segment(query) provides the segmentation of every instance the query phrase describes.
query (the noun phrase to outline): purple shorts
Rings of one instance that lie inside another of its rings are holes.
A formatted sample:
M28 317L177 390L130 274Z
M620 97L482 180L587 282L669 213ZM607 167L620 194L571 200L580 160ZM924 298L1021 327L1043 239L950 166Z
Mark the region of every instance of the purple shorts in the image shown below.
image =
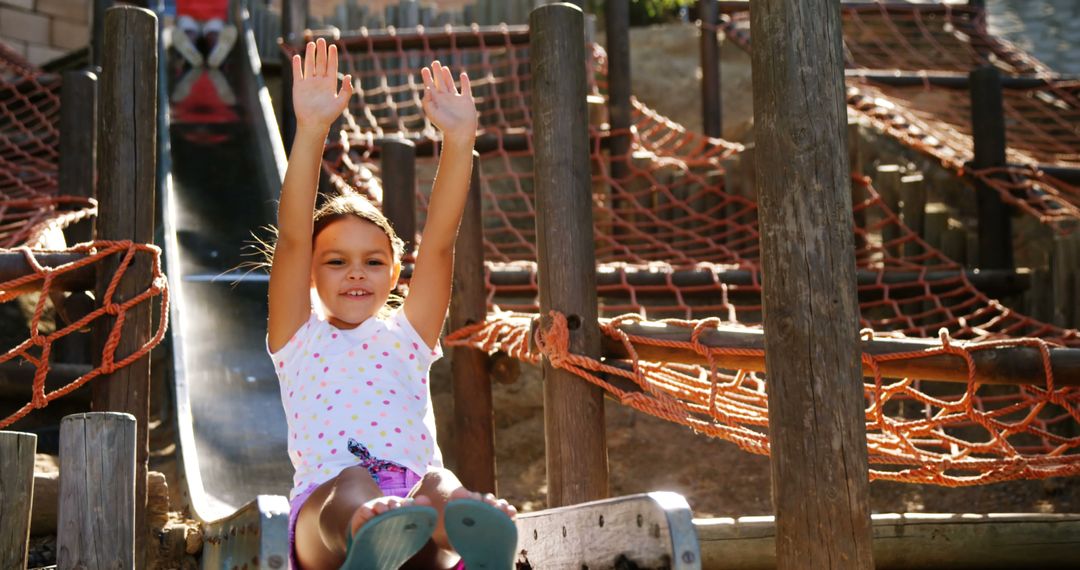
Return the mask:
M384 496L396 496L405 497L420 480L420 476L411 470L402 468L402 470L381 470L377 472L378 478L378 484ZM288 530L289 542L290 568L294 570L300 570L300 566L297 560L295 550L295 533L297 518L300 510L304 503L317 488L318 484L312 484L290 500L289 526Z

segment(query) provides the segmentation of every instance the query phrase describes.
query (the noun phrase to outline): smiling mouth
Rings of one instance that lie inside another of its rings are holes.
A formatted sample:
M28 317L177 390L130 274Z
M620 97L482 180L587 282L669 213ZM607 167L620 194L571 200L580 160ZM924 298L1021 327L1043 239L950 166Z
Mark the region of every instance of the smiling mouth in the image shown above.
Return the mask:
M341 295L349 298L358 299L366 297L371 295L371 293L366 291L358 290L352 290L341 293Z

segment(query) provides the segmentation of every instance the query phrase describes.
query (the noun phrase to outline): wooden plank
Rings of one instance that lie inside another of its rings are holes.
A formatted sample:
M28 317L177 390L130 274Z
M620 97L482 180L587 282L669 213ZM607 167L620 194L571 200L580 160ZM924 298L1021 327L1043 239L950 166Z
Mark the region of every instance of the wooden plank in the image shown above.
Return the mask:
M66 416L61 423L60 446L60 496L57 550L57 570L72 570L86 568L135 569L136 563L136 521L136 419L130 414L100 412Z
M0 465L4 465L0 472L0 568L27 568L27 561L31 510L34 488L34 464L37 438L34 434L0 430Z
M105 18L103 66L100 87L98 158L99 186L98 240L132 240L138 243L153 243L157 173L158 31L157 17L150 10L129 6L118 6L108 10ZM92 410L130 413L137 421L135 528L145 529L146 480L148 441L150 358L144 357L126 367L98 379L92 386ZM151 337L151 303L142 303L127 312L115 354L117 360L135 352ZM119 302L134 297L143 291L152 271L150 256L136 256L112 295L111 302ZM100 364L110 332L116 322L115 316L95 320L91 335L95 365ZM107 290L117 270L119 260L110 259L98 264L96 299L105 303ZM139 532L134 560L141 566L145 553L144 534Z
M896 222L888 223L881 228L881 236L882 248L891 256L895 257L899 256L900 247L892 241L899 239L901 233L898 224L901 215L900 202L900 182L903 175L901 167L895 164L880 165L875 169L874 184L880 195L884 206L897 218Z
M90 71L68 71L63 74L61 97L60 144L58 178L60 195L94 197L95 164L96 154L97 76ZM90 241L93 235L93 222L91 218L64 229L68 244Z
M757 176L762 257L764 323L769 402L772 495L777 517L777 567L781 569L825 568L872 569L864 407L858 339L858 310L847 153L840 4L829 0L757 0L751 13L754 124L757 151Z
M1027 569L1073 568L1080 553L1080 516L1071 514L959 514L908 513L904 514L876 514L872 516L874 557L877 570L913 570L930 568ZM704 567L732 570L769 570L776 568L775 549L776 527L772 516L755 517L696 519L694 524L698 534Z
M584 24L581 10L565 4L551 4L535 9L530 15L532 71L531 92L546 94L531 100L535 128L534 185L537 212L536 225L541 315L557 310L568 318L570 333L568 349L574 354L599 357L600 333L597 324L597 307L587 119L585 66L565 63L584 61ZM569 372L556 368L546 359L543 363L548 504L555 507L608 497L608 479L602 391Z
M416 187L415 146L411 141L404 139L387 139L382 142L381 169L383 188L383 211L398 235L405 243L405 254L413 253L416 242Z
M452 354L452 369L455 422L454 438L457 463L455 471L465 486L474 491L497 494L494 435L494 418L488 354L474 348L454 346ZM484 258L482 203L479 154L474 151L471 183L455 246L452 297L450 307L450 330L457 330L484 320L487 313L487 304L484 271Z
M519 532L517 568L577 568L602 569L625 568L670 568L674 570L701 569L701 554L689 507L683 497L673 493L659 492L604 500L519 515L517 522Z
M706 136L715 137L722 137L722 106L720 45L716 26L719 22L719 9L717 0L697 0L698 17L701 22L700 33L700 62L702 73L701 87L702 107L702 127Z
M971 71L970 79L972 135L974 147L973 167L975 171L1004 165L1006 160L1006 135L1000 72L995 67L987 65ZM993 269L1011 268L1014 264L1013 254L1011 210L997 191L978 178L975 185L979 219L978 228L979 243L978 253L979 267Z

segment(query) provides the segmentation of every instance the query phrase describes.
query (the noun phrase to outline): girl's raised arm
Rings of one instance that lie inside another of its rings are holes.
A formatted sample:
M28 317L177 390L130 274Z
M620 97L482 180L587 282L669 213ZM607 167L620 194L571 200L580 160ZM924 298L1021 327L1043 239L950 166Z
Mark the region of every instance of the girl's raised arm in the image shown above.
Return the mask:
M344 110L353 92L352 77L346 74L339 91L337 75L338 59L336 45L328 46L322 38L307 44L304 59L297 55L292 58L293 90L293 104L297 125L278 209L278 236L271 265L269 291L268 347L272 353L280 350L307 319L311 310L310 300L313 217L319 171L325 140L332 123Z
M423 106L428 117L443 133L442 152L408 294L403 307L407 318L429 347L436 344L444 322L450 298L454 248L458 226L461 219L469 187L472 169L472 153L477 129L477 113L472 95L470 81L465 73L460 74L461 92L456 87L450 70L437 61L421 72L425 87Z

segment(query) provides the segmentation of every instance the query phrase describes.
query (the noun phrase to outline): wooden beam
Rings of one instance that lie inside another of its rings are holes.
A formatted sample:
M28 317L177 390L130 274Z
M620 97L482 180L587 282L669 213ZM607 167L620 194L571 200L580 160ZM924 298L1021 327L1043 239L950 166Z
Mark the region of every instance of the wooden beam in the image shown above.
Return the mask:
M143 529L136 522L137 501L136 496L136 419L129 414L107 412L70 415L62 419L60 438L60 492L57 549L57 567L61 569L94 568L136 569L136 529Z
M58 177L60 194L90 198L95 196L94 186L96 152L97 76L88 71L69 71L64 73L61 92L60 141ZM90 241L93 235L93 222L92 218L65 229L68 244Z
M756 161L762 258L764 327L769 391L769 428L772 493L777 519L777 569L873 569L868 492L868 469L858 336L858 315L846 131L840 3L829 0L757 0L751 13L753 99L757 157Z
M703 128L705 135L712 137L722 137L722 100L720 62L720 50L718 33L715 27L719 20L719 9L717 0L698 0L698 17L701 22L700 35L700 63L702 71L702 79L701 83Z
M378 52L382 51L433 50L454 48L459 49L468 49L486 46L499 46L503 45L526 46L530 44L529 26L521 25L481 26L476 29L469 27L455 27L447 31L440 29L429 30L421 33L404 30L391 33L384 31L373 31L364 29L359 32L337 34L329 30L312 30L299 38L310 40L320 37L339 39L346 47L359 46L366 51Z
M452 369L455 422L454 436L457 465L455 472L467 488L480 492L497 494L496 479L494 420L490 371L487 353L474 348L454 347L452 354ZM487 313L486 289L484 284L482 199L479 155L474 150L471 183L455 246L452 297L450 308L450 329L455 330L483 321Z
M972 135L974 146L973 168L977 170L1002 166L1006 161L1006 132L1000 74L996 67L987 65L972 71L970 75ZM1007 269L1014 267L1013 254L1011 209L1004 201L998 191L980 178L975 181L978 207L979 267L990 269Z
M106 11L113 6L115 0L93 0L93 5L91 39L91 61L94 69L100 69L102 66L104 49L103 45L104 37L104 24Z
M658 492L621 497L523 514L518 517L518 557L516 561L518 568L669 568L673 570L701 570L701 554L690 509L683 497L674 493Z
M978 383L990 384L1029 385L1045 386L1046 375L1042 365L1042 353L1034 347L999 347L991 350L975 350L971 352ZM965 361L957 356L943 354L915 359L880 362L880 371L885 378L909 377L939 381L966 383L968 371ZM762 331L737 327L720 327L703 333L698 340L702 345L712 348L739 349L762 351L766 350L765 335ZM911 352L924 352L940 346L940 341L928 339L880 339L861 341L860 352L880 357ZM1050 357L1055 386L1080 386L1080 348L1050 348ZM640 342L633 345L640 358L647 361L708 365L708 358L693 351ZM691 328L648 324L623 324L618 328L627 334L667 342L691 342ZM767 372L764 356L717 354L714 361L721 369ZM613 359L629 359L629 355L621 342L605 337L603 343L603 357ZM873 377L873 370L868 366L863 366L861 377ZM974 343L969 341L952 341L961 348Z
M895 70L865 69L847 69L844 76L849 79L860 79L885 85L901 87L911 87L929 85L959 89L968 89L970 85L970 77L968 73L940 72L936 71L914 72ZM1002 87L1008 89L1028 89L1052 86L1055 82L1077 80L1075 76L1052 75L1050 76L1015 76L1003 77L1001 83Z
M31 509L33 499L34 467L37 436L33 434L0 430L0 465L4 465L0 472L0 568L27 568L28 545Z
M629 171L630 147L630 133L632 109L631 104L631 49L629 35L629 8L630 0L612 0L605 3L605 16L608 63L608 121L610 131L622 133L610 136L609 147L611 178L617 181L625 179Z
M598 358L601 337L596 321L597 315L589 150L588 141L585 66L573 63L584 61L584 24L581 10L565 4L549 4L534 9L530 16L532 70L531 93L545 93L544 97L532 97L532 115L534 119L534 183L537 215L536 224L541 315L553 310L568 316L570 328L569 351ZM543 361L548 504L554 507L604 498L608 495L607 461L602 390Z
M891 513L872 515L874 560L879 570L911 570L931 568L1063 569L1074 567L1080 548L1080 516L1073 514L1007 514ZM704 567L731 570L758 570L775 568L776 525L772 516L695 519L694 524L699 538Z
M382 206L384 214L391 223L397 234L405 243L404 253L409 254L413 252L416 242L417 225L416 220L416 161L415 146L410 140L389 138L382 141L381 168L383 187Z
M99 195L98 240L132 240L137 243L153 243L157 171L156 162L158 113L158 23L153 11L129 6L117 6L107 11L104 30L104 54L100 90L100 123L98 149ZM148 440L150 360L147 356L118 371L98 379L93 385L92 408L96 411L124 412L134 417L137 425L136 446L135 529L145 529L146 484ZM151 277L152 259L148 256L136 256L109 300L105 295L117 269L119 259L108 259L98 264L97 302L118 302L138 296ZM146 302L127 311L116 354L117 360L133 353L146 344L151 335L151 303ZM92 336L94 364L100 365L107 340L117 318L111 316L95 320ZM135 559L141 568L145 555L144 534L139 532L135 544ZM107 564L90 564L86 567L111 567Z

